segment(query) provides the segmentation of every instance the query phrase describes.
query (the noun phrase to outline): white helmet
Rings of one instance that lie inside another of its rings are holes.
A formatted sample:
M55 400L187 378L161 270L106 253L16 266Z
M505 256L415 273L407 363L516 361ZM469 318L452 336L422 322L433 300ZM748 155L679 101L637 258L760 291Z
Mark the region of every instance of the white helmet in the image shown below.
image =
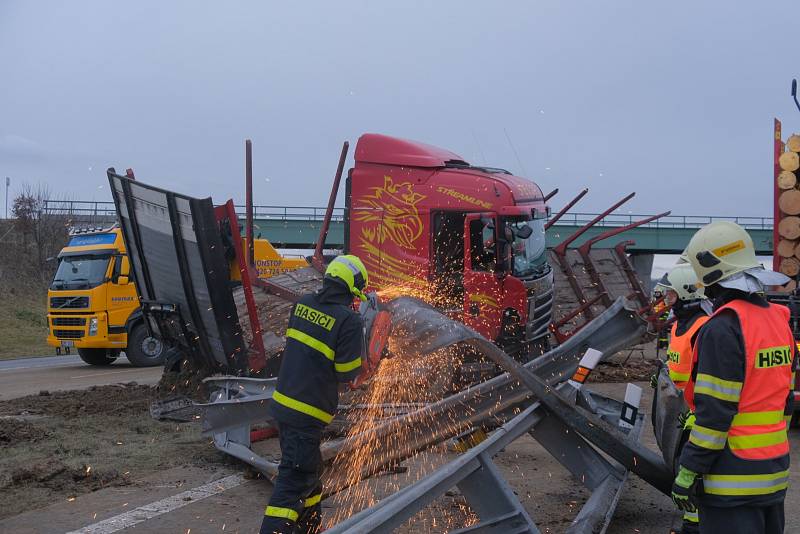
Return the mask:
M687 263L679 263L669 272L661 283L668 289L676 292L678 299L686 302L696 300L705 299L704 289L698 282L697 277L692 267Z
M727 221L716 221L705 226L695 233L686 249L686 255L701 285L707 287L714 284L747 292L757 292L765 290L763 286L784 284L790 279L782 274L766 270L757 259L752 239L744 229L735 223Z

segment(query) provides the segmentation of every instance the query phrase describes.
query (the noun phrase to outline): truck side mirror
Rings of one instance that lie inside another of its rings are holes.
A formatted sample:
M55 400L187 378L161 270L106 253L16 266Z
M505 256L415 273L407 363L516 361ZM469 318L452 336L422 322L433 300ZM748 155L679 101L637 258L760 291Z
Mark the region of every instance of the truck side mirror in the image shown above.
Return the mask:
M117 279L117 284L120 285L128 285L129 283L129 278L128 276L120 275Z
M121 257L120 276L128 277L130 273L130 266L129 259L126 255Z

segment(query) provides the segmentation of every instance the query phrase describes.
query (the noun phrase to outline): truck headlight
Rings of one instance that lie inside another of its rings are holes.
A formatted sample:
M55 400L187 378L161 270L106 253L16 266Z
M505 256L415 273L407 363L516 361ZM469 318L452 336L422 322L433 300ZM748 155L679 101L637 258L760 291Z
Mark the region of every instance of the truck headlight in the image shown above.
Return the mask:
M90 317L88 335L92 336L96 335L98 330L98 319L96 318L91 318Z

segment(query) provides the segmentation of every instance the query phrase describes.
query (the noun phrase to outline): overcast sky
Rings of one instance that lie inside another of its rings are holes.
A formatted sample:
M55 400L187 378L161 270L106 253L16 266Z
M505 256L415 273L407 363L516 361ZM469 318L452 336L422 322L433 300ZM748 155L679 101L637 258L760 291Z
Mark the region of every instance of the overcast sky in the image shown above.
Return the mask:
M800 76L796 39L784 21L797 19L798 0L753 2L604 0L450 1L191 2L142 1L133 2L0 0L0 176L12 177L12 192L22 182L46 182L52 189L76 199L110 200L105 167L134 168L139 180L201 197L243 200L244 138L254 141L257 204L324 205L343 139L354 143L362 132L377 132L424 141L455 151L472 163L499 166L538 182L543 190L562 189L551 203L557 209L584 186L591 190L580 206L582 211L600 210L632 190L638 193L622 212L649 213L670 209L677 214L770 216L772 188L772 118L783 118L785 133L800 129L800 116L789 96L791 77Z

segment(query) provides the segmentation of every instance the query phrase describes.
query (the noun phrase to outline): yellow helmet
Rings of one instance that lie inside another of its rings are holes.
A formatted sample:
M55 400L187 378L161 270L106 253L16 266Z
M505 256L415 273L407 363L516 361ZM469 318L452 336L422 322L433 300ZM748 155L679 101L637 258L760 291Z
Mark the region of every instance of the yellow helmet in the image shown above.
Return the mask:
M751 236L740 226L730 221L715 221L703 227L695 233L686 249L686 255L701 285L708 287L714 284L750 292L763 291L763 285L780 285L788 282L788 276L765 270L756 257L755 250Z
M368 300L363 291L368 284L368 273L362 261L356 255L341 255L332 260L326 269L325 273L325 277L336 278L344 282L352 294L363 301Z
M703 287L698 283L697 277L692 267L687 263L679 263L666 275L666 279L661 282L667 289L675 291L679 300L686 301L692 301L706 298Z

